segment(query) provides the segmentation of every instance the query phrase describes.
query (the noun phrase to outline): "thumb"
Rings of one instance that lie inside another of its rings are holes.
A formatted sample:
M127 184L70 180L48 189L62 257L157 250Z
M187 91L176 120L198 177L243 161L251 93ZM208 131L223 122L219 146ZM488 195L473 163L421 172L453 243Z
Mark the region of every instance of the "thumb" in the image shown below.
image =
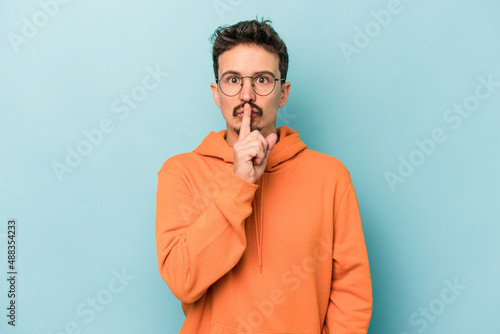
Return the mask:
M274 133L270 133L266 138L267 143L268 141L268 146L266 154L266 157L269 156L269 155L271 151L274 147L277 141L277 135Z

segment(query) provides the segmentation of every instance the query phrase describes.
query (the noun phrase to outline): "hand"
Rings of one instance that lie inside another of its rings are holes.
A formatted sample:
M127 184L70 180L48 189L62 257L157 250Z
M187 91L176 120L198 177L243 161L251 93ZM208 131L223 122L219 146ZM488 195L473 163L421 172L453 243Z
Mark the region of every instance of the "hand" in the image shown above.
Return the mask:
M238 141L233 145L234 153L234 174L244 179L249 182L255 183L261 176L265 169L269 155L277 140L277 135L274 133L269 134L265 139L258 130L251 131L251 106L246 102L244 109Z

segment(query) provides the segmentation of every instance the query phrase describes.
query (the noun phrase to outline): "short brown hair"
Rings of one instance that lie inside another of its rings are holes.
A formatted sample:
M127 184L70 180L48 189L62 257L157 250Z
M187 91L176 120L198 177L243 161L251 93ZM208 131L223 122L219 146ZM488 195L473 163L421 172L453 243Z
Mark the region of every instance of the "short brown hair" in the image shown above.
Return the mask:
M213 44L212 55L215 78L218 79L218 72L219 66L218 61L219 57L223 52L227 51L240 44L254 44L262 47L267 51L278 55L279 61L279 67L281 78L286 80L289 59L286 46L283 41L276 32L271 25L272 21L262 19L260 22L257 20L242 21L230 26L225 26L217 28L211 38Z

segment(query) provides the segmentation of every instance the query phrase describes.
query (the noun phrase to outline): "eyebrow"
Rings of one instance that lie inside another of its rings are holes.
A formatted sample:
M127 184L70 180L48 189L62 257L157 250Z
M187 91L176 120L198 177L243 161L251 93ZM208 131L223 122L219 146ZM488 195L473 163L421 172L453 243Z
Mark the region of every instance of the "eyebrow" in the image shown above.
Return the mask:
M260 74L269 74L275 77L275 75L274 73L270 71L265 70L263 71L254 72L252 76L254 76ZM230 70L221 74L220 78L227 74L233 74L237 75L241 77L241 73L237 71L234 71Z

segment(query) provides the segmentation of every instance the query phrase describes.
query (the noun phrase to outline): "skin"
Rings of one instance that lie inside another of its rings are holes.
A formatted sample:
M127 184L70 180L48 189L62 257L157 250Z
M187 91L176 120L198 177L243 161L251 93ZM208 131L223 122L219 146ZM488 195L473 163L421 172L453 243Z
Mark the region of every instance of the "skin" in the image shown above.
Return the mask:
M276 125L276 120L278 109L284 107L288 99L290 87L290 82L283 83L277 82L275 88L272 93L266 96L260 96L254 93L250 78L244 78L241 92L237 96L230 97L221 92L216 83L210 83L215 103L219 107L226 122L227 131L226 142L234 149L234 174L249 182L256 183L263 173L270 153L278 139ZM269 52L259 46L252 44L240 44L223 53L219 57L219 78L228 71L236 72L239 76L252 76L258 73L266 71L272 72L276 78L280 78L279 59L277 55Z

